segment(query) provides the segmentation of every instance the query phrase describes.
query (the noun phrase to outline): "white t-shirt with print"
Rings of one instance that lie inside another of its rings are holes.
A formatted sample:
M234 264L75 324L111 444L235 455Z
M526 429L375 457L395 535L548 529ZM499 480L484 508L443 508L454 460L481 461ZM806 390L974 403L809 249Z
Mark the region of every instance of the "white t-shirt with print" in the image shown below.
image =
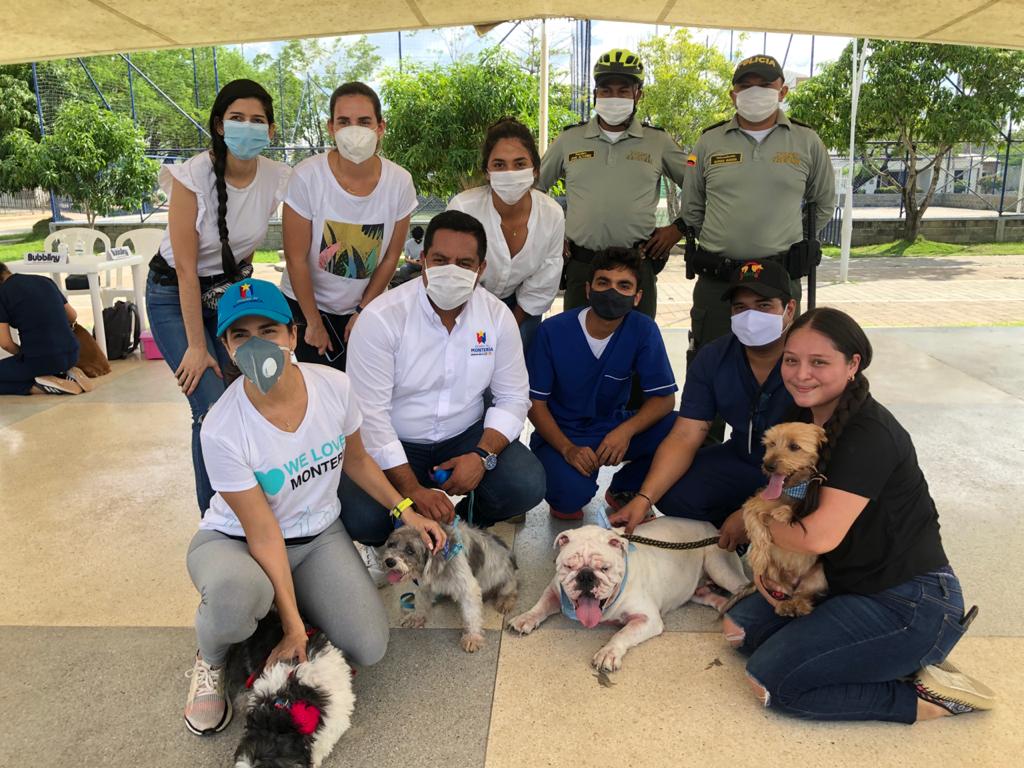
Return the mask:
M259 413L245 392L243 377L231 384L207 414L201 432L204 461L215 494L200 524L200 529L210 529L237 536L245 535L241 523L219 492L239 492L261 485L284 538L316 536L339 518L341 508L337 493L342 470L346 438L360 428L362 417L347 375L328 366L298 363L308 394L308 406L302 422L294 433L280 430Z
M368 196L355 196L343 189L331 171L326 153L308 158L294 167L284 201L297 213L312 222L312 235L308 261L317 306L320 310L335 314L351 314L359 303L369 281L389 246L396 222L410 215L419 206L410 172L385 158L381 158L381 176L374 190ZM281 289L288 297L296 298L286 271L282 276Z
M253 180L245 188L237 188L227 184L227 207L225 219L228 229L230 246L237 262L249 259L265 238L269 222L283 199L292 169L288 165L259 155L257 171ZM203 151L183 163L161 166L159 174L160 188L171 198L174 179L196 195L198 210L196 224L198 235L198 275L203 276L222 274L223 269L218 221L218 202L212 158L209 152ZM165 231L160 247L160 253L171 267L175 265L169 226ZM154 254L143 254L147 259Z

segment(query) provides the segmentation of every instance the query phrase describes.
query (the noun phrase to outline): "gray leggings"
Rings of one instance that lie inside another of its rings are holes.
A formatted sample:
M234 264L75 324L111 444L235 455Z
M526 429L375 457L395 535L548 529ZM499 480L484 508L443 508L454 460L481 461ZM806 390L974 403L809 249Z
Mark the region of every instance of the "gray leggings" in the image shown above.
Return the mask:
M322 630L350 661L360 665L372 665L382 658L387 648L389 632L385 609L365 566L340 521L336 521L310 543L286 547L300 615L309 624ZM254 632L257 622L270 610L275 594L271 582L244 542L232 539L218 531L200 530L194 536L188 549L187 564L190 577L202 597L195 616L198 645L204 659L215 666L224 663L230 645L246 640Z

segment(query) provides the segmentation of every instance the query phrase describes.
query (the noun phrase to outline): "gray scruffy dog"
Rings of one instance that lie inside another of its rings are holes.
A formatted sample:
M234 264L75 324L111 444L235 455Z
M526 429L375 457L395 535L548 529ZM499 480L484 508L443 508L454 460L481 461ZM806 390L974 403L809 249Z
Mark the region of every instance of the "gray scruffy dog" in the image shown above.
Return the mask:
M422 541L417 531L407 526L398 529L390 535L383 549L382 558L389 582L394 585L411 578L419 587L415 610L402 620L402 627L423 627L435 596L446 595L452 598L460 608L464 628L460 646L467 652L475 652L483 646L482 616L483 600L490 600L498 611L503 614L511 610L517 599L516 561L505 543L493 534L463 523L456 517L453 525L442 524L448 540L443 550L431 554Z

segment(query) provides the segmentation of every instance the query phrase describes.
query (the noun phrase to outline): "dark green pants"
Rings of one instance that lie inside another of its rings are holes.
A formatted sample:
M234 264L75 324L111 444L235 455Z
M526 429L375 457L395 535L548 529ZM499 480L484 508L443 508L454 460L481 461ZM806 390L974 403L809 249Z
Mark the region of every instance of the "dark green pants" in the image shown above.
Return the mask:
M591 276L591 264L574 259L570 259L567 263L566 272L566 286L564 297L563 310L586 306L588 302L586 297L585 286L589 281ZM644 292L637 309L653 319L655 317L657 302L657 278L652 268L650 261L645 259L641 263L639 288Z

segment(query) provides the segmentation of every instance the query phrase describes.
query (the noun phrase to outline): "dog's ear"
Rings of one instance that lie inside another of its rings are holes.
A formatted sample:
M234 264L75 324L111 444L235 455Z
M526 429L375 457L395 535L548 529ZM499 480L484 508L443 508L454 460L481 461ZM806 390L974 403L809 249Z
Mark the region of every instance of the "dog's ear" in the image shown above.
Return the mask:
M567 531L559 534L554 541L553 546L554 549L559 549L565 546L570 541L570 537Z
M818 425L814 425L816 437L820 445L824 445L828 442L827 435L825 429Z
M612 536L609 540L608 545L614 548L618 548L625 551L628 545L628 540L622 537L618 536Z

